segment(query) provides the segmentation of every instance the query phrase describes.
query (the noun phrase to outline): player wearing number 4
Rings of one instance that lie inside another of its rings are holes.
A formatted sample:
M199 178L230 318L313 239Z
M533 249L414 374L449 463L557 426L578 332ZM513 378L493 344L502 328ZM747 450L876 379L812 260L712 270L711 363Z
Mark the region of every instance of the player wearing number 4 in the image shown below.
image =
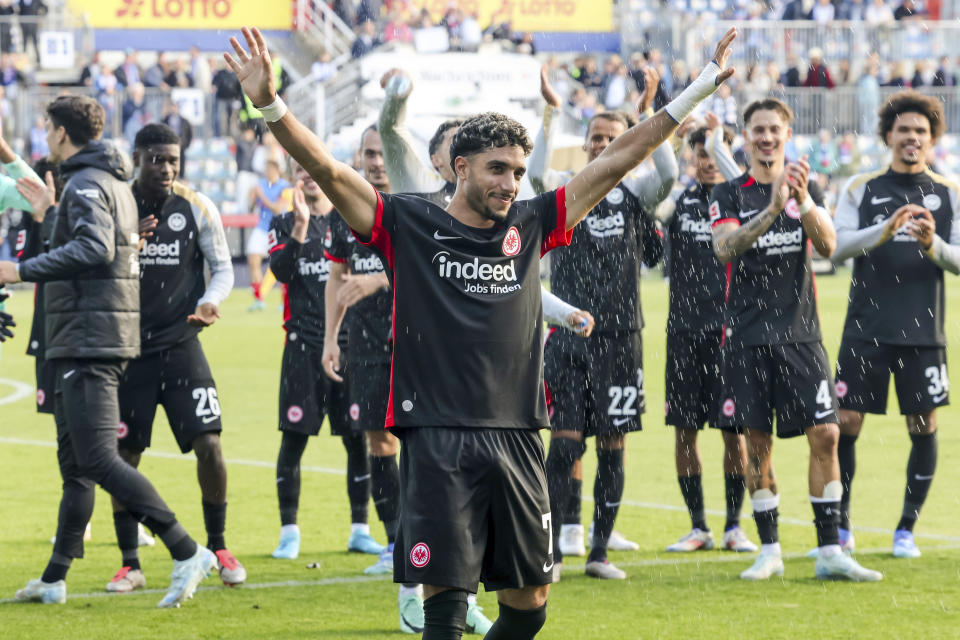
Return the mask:
M879 134L892 153L891 166L876 172L852 177L842 191L836 212L837 240L836 261L855 258L848 310L838 359L836 385L840 408L839 462L844 491L841 506L841 544L850 551L855 547L850 523L850 491L855 469L854 445L863 425L865 413L885 414L890 372L894 375L896 392L912 444L907 466L907 481L902 514L893 538L893 555L904 559L920 556L911 534L933 479L937 458L937 407L948 404L944 316L944 271L960 274L960 210L957 185L932 172L926 162L927 155L946 126L943 105L938 99L907 90L890 97L879 113Z
M246 571L225 546L224 535L226 507L226 469L220 445L221 412L215 384L197 334L219 318L218 308L233 286L232 263L219 213L209 198L175 182L179 172L180 138L164 124L148 124L135 136L134 162L139 171L132 188L138 208L140 224L141 357L130 362L118 389L121 422L118 432L119 455L135 468L149 443L157 405L162 405L181 451L195 451L208 548L216 554L221 580L231 586L246 581ZM114 520L123 565L107 586L109 592L125 592L146 586L139 562L137 520L115 501ZM204 280L205 264L211 272L209 284Z
M709 208L715 254L727 268L725 327L723 338L719 428L745 432L748 456L747 484L762 546L754 565L740 574L742 579L759 580L784 573L777 527L779 498L772 462L774 411L778 438L806 435L810 451L808 486L815 519L819 551L815 571L818 578L877 582L883 575L863 568L851 557L841 552L838 538L839 510L842 493L837 455L838 435L836 397L820 332L808 242L824 257L832 255L837 238L830 216L822 206L822 192L814 182L808 182L809 168L805 157L798 162L785 163L785 146L792 133L793 114L787 105L773 98L751 103L744 112L745 134L751 162L749 172L713 188Z

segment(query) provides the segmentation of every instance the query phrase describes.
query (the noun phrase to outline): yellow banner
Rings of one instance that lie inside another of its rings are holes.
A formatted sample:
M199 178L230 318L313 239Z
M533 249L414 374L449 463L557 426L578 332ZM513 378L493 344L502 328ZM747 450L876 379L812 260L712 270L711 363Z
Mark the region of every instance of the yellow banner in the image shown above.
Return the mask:
M482 28L486 28L494 18L498 24L510 22L514 31L544 31L607 32L613 30L613 0L460 0L459 6L466 14L477 14ZM450 4L448 0L416 0L417 6L427 8L435 20L439 20L445 13Z
M87 15L91 25L95 28L124 29L238 29L242 26L256 26L262 29L287 30L291 29L292 13L292 4L289 0L278 2L265 2L261 0L95 0L68 0L68 5L76 15Z

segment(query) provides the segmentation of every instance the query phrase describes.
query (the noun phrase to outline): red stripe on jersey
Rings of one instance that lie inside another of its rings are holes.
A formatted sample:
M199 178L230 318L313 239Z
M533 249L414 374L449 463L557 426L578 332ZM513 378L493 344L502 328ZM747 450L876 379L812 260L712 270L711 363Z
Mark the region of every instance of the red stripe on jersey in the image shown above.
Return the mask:
M16 253L16 258L19 260L17 261L21 260L24 252L24 250L22 250Z
M390 388L388 396L388 402L385 419L385 428L388 429L395 425L394 412L394 379L395 365L396 339L391 340L391 360L390 383ZM391 335L396 337L396 300L397 282L395 273L392 289L393 293L392 304L392 324Z
M722 218L711 224L711 229L721 224L730 223L734 223L738 226L740 226L740 221L736 218Z
M389 233L383 226L382 221L384 205L380 192L375 189L377 202L374 225L371 230L371 234L368 240L364 239L352 229L351 230L357 240L362 244L366 246L372 246L380 250L387 260L390 270L394 271L394 250L392 244L392 240Z
M283 300L283 320L285 325L288 322L291 316L289 300L289 289L288 284L282 282Z
M268 253L271 255L277 251L279 251L285 248L287 244L283 243L285 244L279 244L269 249Z
M341 264L346 264L347 260L336 257L329 253L326 249L324 252L324 257L329 260Z
M752 186L756 184L756 181L752 175L748 177L747 181L742 184L741 187L748 187Z
M566 221L567 217L565 199L565 185L556 190L556 199L557 219L555 228L544 239L541 246L541 257L554 248L562 246L569 246L571 242L574 229L566 230Z

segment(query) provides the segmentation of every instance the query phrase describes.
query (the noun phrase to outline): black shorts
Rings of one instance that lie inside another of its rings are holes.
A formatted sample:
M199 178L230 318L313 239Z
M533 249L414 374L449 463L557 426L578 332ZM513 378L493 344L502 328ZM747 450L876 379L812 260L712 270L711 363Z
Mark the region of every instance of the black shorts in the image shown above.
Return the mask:
M41 413L54 414L54 401L56 385L56 363L46 360L41 357L35 357L35 363L36 385L37 386L36 397L37 412Z
M820 342L733 347L728 344L722 350L722 371L720 413L716 426L741 431L745 428L773 433L773 412L776 411L776 436L783 438L802 435L807 428L820 424L838 422L836 393L831 376L826 352Z
M889 378L892 371L901 414L906 415L922 414L941 406L949 405L949 382L947 372L945 348L937 346L924 347L881 344L845 338L841 343L837 361L836 387L840 408L867 413L885 414L889 388Z
M350 433L346 384L333 381L325 374L322 364L322 348L312 346L301 340L288 340L283 351L279 397L279 429L309 435L318 435L325 417L329 418L331 435L341 436Z
M221 411L217 390L199 340L195 337L163 351L130 361L118 388L121 422L118 432L118 447L132 451L141 451L150 446L153 425L157 406L162 404L177 443L184 454L191 450L193 441L203 433L221 433Z
M645 410L642 359L642 340L639 330L610 333L594 333L590 338L583 338L563 329L550 332L545 344L544 373L548 403L548 410L553 430L582 431L585 437L610 433L626 433L641 430L641 415Z
M686 429L702 429L707 422L714 428L719 412L718 398L720 393L721 345L722 332L718 330L710 333L667 333L667 339L665 424Z
M350 424L353 431L375 431L384 429L390 389L391 362L356 361L352 360L347 363L347 374Z
M403 442L400 459L401 481L401 514L394 555L394 581L402 583L420 583L475 592L480 580L487 591L549 584L553 579L552 526L544 463L544 448L538 431L459 428L408 428L398 432Z

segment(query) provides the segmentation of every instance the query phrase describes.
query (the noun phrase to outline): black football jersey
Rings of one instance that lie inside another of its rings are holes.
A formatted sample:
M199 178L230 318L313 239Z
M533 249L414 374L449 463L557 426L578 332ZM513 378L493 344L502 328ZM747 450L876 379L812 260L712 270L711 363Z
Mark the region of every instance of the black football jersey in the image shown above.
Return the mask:
M484 229L463 225L442 208L426 200L408 195L379 195L375 223L368 244L380 250L394 274L394 337L390 395L386 419L386 426L421 427L540 429L549 426L543 383L543 334L539 274L539 258L553 247L569 244L572 233L565 231L565 197L563 189L512 204L504 221Z
M709 211L710 187L696 183L680 194L676 201L675 213L667 229L669 240L669 304L668 331L674 333L720 331L723 323L724 295L726 280L726 269L717 259L713 249Z
M821 337L811 259L811 245L802 224L796 202L791 199L786 208L752 247L727 265L725 324L726 339L734 344L749 346L820 341ZM748 172L740 177L713 187L709 207L711 226L726 222L745 223L765 209L770 203L771 185L758 183ZM809 187L810 196L818 206L823 206L823 194L818 185L811 180Z
M24 213L20 225L10 234L14 236L14 255L21 261L34 257L45 251L44 224L38 223L29 214ZM45 345L44 332L44 308L43 283L36 283L35 288L34 310L28 343L27 354L32 356L43 357ZM52 215L44 219L48 230ZM47 213L54 214L54 210Z
M325 254L325 240L329 237L332 212L325 215L310 215L305 242L301 243L291 237L295 221L293 211L272 218L268 239L269 243L270 268L284 288L284 328L289 338L293 334L293 339L301 339L315 348L322 349L323 345L325 321L325 291L330 273L330 261Z
M945 308L944 273L926 254L914 237L903 226L891 240L855 257L843 337L889 344L921 346L945 346L944 314ZM917 174L903 174L884 169L875 173L856 176L849 181L839 199L836 225L863 229L885 221L898 209L908 203L918 204L931 212L936 224L936 233L946 242L950 242L958 186L931 171Z
M146 239L140 250L141 354L146 355L165 350L198 334L200 329L187 323L186 318L193 313L208 289L204 269L206 251L212 260L230 261L229 253L218 210L208 198L179 183L174 183L170 193L158 210L150 210L133 185L141 220L153 214L158 222L152 236Z
M642 329L643 325L640 296L641 263L652 266L658 263L663 253L662 235L656 227L654 220L642 210L638 199L625 187L618 185L592 210L581 223L569 246L551 253L551 292L575 307L588 311L595 317L597 332L607 332Z
M382 289L362 299L346 311L345 321L350 359L354 361L377 362L389 361L391 353L393 296L390 290ZM339 213L335 210L331 212L330 233L325 241L326 257L334 261L347 264L351 274L360 275L374 275L386 272L381 256L377 251L358 242Z

